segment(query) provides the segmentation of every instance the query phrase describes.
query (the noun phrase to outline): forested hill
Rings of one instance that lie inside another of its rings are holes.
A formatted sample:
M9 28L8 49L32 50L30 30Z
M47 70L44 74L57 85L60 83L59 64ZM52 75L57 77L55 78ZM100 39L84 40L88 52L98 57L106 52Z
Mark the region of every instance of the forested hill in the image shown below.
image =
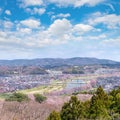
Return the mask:
M119 64L120 66L120 62L118 62L110 60L105 59L89 58L85 58L78 57L74 58L69 58L65 59L59 58L50 58L34 59L24 59L8 60L0 60L0 65L2 66L6 65L9 66L30 66L28 65L40 66L44 67L47 66L60 66L67 65L65 66L69 65L67 66L71 65L70 66L74 65L78 66L85 65L92 65L99 64L97 65L104 64L113 64L111 65Z

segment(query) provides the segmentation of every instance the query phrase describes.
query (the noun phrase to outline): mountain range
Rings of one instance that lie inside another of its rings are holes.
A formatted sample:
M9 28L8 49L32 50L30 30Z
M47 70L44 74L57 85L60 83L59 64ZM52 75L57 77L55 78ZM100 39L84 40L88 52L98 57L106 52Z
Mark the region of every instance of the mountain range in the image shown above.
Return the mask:
M120 62L115 61L111 60L103 59L92 58L82 57L76 57L72 58L63 58L65 59L61 58L46 58L30 59L23 59L7 60L0 60L0 65L3 66L36 66L46 67L49 66L47 67L51 66L50 67L54 66L52 67L57 66L75 66L90 65L98 65L111 64L113 65L120 64Z

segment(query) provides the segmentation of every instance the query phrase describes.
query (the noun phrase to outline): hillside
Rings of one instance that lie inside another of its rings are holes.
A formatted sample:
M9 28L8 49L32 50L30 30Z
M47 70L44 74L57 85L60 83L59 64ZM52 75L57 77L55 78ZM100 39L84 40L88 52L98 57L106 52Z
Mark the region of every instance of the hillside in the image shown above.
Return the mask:
M33 100L31 100L28 102L21 102L23 103L15 102L11 102L1 101L0 99L0 120L22 120L22 119L26 120L30 119L31 120L45 120L48 116L53 110L58 110L59 112L62 107L65 101L66 103L70 98L70 96L47 96L47 100L44 102L40 104ZM91 97L91 95L85 95L82 94L78 95L78 98L82 101L89 100Z
M88 65L93 65L98 64L96 65L107 64L111 64L115 65L116 64L120 64L120 62L118 62L110 60L105 59L89 58L85 58L78 57L74 58L69 58L65 59L57 58L51 58L35 59L24 59L8 60L0 60L0 65L3 66L29 66L31 65L36 66L47 67L62 66L71 66L75 65L73 66L77 65L75 66Z

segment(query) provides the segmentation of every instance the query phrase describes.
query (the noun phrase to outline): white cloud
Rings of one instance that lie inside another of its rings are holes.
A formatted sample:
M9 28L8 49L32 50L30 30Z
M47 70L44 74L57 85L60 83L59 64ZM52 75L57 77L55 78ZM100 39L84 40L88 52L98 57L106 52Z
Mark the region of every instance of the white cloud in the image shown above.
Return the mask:
M45 13L46 9L45 11L45 8L34 8L33 11L34 9L34 13L39 14L41 15Z
M61 13L56 16L61 17L66 17L64 18L69 17L70 17L70 14L69 13L65 14Z
M6 37L7 35L5 32L1 31L0 32L0 36L2 37Z
M56 36L61 37L70 32L72 26L70 22L71 21L69 21L66 19L61 19L63 20L57 19L59 20L55 20L53 24L52 24L48 30L53 36Z
M54 15L52 15L51 19L62 18L66 18L72 16L68 13L65 14L61 13L60 14Z
M83 6L83 5L94 6L105 1L106 0L46 0L50 3L54 3L58 5L59 6L70 6L79 7Z
M39 48L45 46L60 44L66 43L68 39L70 39L69 33L71 29L72 26L70 22L66 19L59 20L55 20L52 25L45 29L38 29L42 26L38 26L41 25L35 22L39 20L27 19L29 20L26 20L19 22L16 23L16 31L12 31L8 29L7 29L4 31L0 31L0 45L2 46L6 46L6 48L11 48L13 45L14 49L34 49ZM35 30L31 30L35 28L37 27L39 28L34 31Z
M9 29L5 29L5 31L0 31L0 45L7 46L14 46L14 48L19 49L34 49L46 46L61 44L65 44L66 43L70 40L83 40L84 37L79 34L79 32L81 33L85 33L93 30L94 29L92 26L83 24L78 24L74 25L68 20L64 18L65 19L58 19L53 22L49 27L42 29L41 30L40 21L36 19L31 18L33 19L28 19L20 21L15 22L14 27L16 27L16 31L12 31ZM11 26L8 24L11 24L10 21L6 21L5 25L7 28ZM79 36L75 36L74 32L76 32L80 35Z
M48 11L50 12L47 12L48 16L51 16L55 14L56 13L52 11Z
M46 9L44 8L40 8L34 7L33 9L29 8L26 8L26 11L32 14L37 14L41 15L45 13Z
M120 15L112 14L104 14L106 15L102 14L104 15L101 14L97 16L93 16L93 18L91 15L91 17L88 21L90 25L94 25L101 24L101 23L105 25L109 28L113 29L114 28L118 28L116 27L120 26Z
M22 7L37 6L41 6L45 5L49 3L49 4L53 4L51 3L58 5L56 6L61 6L65 7L70 6L76 7L80 7L85 5L89 6L93 7L91 6L96 6L96 5L104 2L107 0L44 0L46 1L42 0L19 0L22 2L21 5Z
M4 28L8 29L12 28L13 24L11 21L4 21L3 24Z
M41 24L40 21L33 19L28 19L24 20L20 22L21 24L30 28L38 28L40 25Z
M20 31L18 32L20 32L24 34L29 34L33 31L31 29L27 28L22 28L18 30Z
M11 15L11 11L10 10L6 10L5 13L5 14L10 15Z
M96 19L94 18L105 16L103 15L107 15L100 12L94 12L96 13L89 14L88 17L91 18Z
M21 5L22 7L35 6L40 6L44 3L43 2L42 0L21 0L22 4Z
M88 39L93 40L101 40L106 38L108 37L104 34L99 34L101 35L93 36L88 36Z
M92 26L83 24L78 24L74 26L73 31L76 33L82 33L87 32L94 29Z
M106 0L76 0L75 5L75 7L84 6L82 5L94 6L105 1Z
M106 5L110 7L114 12L115 10L115 9L113 5L108 3Z
M107 39L102 42L102 44L104 44L108 46L108 45L112 47L118 47L119 46L120 48L120 36L116 38Z
M50 26L43 29L42 30L40 24L39 20L35 19L28 19L18 22L20 21L15 22L16 25L13 26L16 27L16 31L12 31L9 29L5 29L5 31L0 30L0 45L3 46L12 46L16 49L37 49L42 47L47 46L55 45L68 43L70 41L76 41L91 40L106 39L106 35L104 34L100 35L100 32L98 36L93 35L93 36L88 34L88 32L93 33L99 32L95 30L95 28L90 25L85 24L81 23L73 25L70 21L64 18L65 19L60 19L54 20L54 21ZM36 28L38 29L35 29Z

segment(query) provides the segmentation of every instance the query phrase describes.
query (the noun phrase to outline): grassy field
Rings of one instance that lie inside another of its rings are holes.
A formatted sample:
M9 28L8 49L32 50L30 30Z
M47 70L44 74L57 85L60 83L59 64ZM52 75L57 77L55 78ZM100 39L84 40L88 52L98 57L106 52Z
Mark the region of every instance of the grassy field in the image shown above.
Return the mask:
M72 80L70 79L68 79L64 81L55 80L51 81L51 84L49 85L36 87L34 88L22 90L17 91L15 92L20 92L25 94L29 94L40 93L40 94L49 93L55 91L59 91L65 88L66 84ZM72 78L73 79L79 79L83 80L87 83L88 82L92 79L97 79L95 78L99 76L95 75L91 75L89 76L84 76ZM3 93L5 94L0 94L0 99L5 99L9 97L10 94L11 96L11 93Z
M10 97L12 93L1 93L0 96L0 100L5 100L3 99L9 98L9 95Z
M38 93L42 94L45 93L49 93L53 91L58 91L63 89L65 85L63 84L65 83L58 83L58 81L52 81L50 85L37 87L29 89L17 91L20 92L21 92L25 94L31 94Z
M55 81L52 81L50 85L45 86L41 86L29 89L21 90L15 92L18 92L26 94L33 94L37 93L41 94L48 93L55 91L59 91L63 89L65 87L65 83L61 82L58 82L58 80L53 80ZM0 95L0 99L3 100L9 97L12 93L1 93Z

